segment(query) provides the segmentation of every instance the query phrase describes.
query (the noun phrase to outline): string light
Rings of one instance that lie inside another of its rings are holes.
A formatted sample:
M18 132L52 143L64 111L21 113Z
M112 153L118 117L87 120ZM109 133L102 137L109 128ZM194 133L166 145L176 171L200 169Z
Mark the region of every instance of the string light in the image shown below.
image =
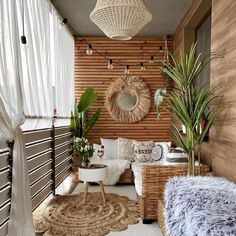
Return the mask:
M82 42L86 45L86 54L90 56L91 55L92 55L94 51L103 58L108 61L108 69L113 69L113 64L115 64L121 66L125 66L125 74L129 74L130 73L129 68L130 70L130 67L129 65L124 65L124 64L117 61L114 61L114 62L105 55L99 51L95 48L91 47L93 46L87 42L86 38L80 35L78 35L78 36ZM133 63L131 66L134 67L140 66L141 71L142 70L145 70L145 64L149 62L149 63L153 64L154 62L154 56L158 55L157 54L157 53L148 58L140 63ZM163 38L165 41L165 51L161 45L157 50L159 53L168 51L168 40L172 37L168 36L164 36ZM62 22L62 25L68 26L72 29L74 28L68 23L68 19L67 18L63 18ZM23 35L21 38L21 40L22 44L26 44L26 38L24 34L24 27L23 30ZM24 19L24 11L22 15L23 21ZM168 58L168 54L164 56L167 56ZM21 0L23 1L25 0Z
M144 64L142 63L140 63L140 68L141 70L145 70Z
M125 70L125 74L129 74L129 65L126 65Z
M62 24L65 25L66 25L68 21L67 18L65 18L62 20Z
M86 54L88 55L92 55L93 53L92 45L90 44L88 44L87 47Z
M22 27L23 35L21 37L21 42L23 45L27 44L27 40L25 34L25 16L24 12L25 12L24 0L22 0Z
M151 56L150 61L149 59L149 63L153 64L154 62L154 56Z
M109 59L108 62L108 69L113 69L113 66L112 59Z

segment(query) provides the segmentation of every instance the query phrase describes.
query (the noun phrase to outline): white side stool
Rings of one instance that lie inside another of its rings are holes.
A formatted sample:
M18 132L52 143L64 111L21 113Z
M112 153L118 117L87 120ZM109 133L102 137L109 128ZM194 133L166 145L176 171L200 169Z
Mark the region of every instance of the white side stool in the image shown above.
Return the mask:
M79 167L78 176L79 174L79 180L83 181L84 183L85 188L84 191L84 203L86 204L87 195L88 191L88 183L91 182L98 182L100 186L102 197L105 204L106 200L106 197L104 189L103 182L107 177L108 173L108 169L106 165L96 164L92 164L90 167L86 168L82 167Z

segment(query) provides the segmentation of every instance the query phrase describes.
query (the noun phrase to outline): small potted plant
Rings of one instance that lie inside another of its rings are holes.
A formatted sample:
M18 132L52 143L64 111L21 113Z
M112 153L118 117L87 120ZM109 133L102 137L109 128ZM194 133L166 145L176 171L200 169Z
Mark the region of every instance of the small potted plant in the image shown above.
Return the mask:
M75 151L78 156L83 158L81 165L86 168L88 168L90 165L90 161L89 159L93 156L94 148L93 150L93 145L89 143L88 139L81 137L83 138L77 138L79 137L75 138L75 143L74 141L75 147Z

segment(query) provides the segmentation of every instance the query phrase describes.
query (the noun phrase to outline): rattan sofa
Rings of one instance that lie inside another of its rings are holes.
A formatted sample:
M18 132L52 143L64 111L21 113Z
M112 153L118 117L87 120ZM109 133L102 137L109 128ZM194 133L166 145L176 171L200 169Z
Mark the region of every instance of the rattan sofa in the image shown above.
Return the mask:
M150 220L156 220L157 218L158 204L158 200L163 199L163 195L165 187L166 182L172 177L177 176L182 176L187 174L187 165L181 164L176 165L142 165L142 195L138 197L139 205L140 209L141 217L144 223ZM210 170L208 166L203 164L201 167L201 175L206 175ZM198 168L196 168L196 175L198 172Z

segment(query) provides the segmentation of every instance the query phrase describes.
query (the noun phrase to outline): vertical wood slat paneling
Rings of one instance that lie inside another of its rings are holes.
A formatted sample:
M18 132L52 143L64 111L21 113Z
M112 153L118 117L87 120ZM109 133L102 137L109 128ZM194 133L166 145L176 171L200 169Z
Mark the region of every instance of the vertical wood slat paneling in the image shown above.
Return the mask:
M224 57L216 59L211 61L211 82L210 80L211 87L219 87L218 93L221 97L223 95L222 99L218 105L222 106L224 109L210 131L209 143L205 144L203 152L203 155L208 164L210 164L216 175L225 177L236 182L236 134L236 101L235 97L236 91L236 59L235 55L236 49L236 17L235 19L236 3L234 0L221 0L223 1L213 0L212 3L212 28L211 33L212 37L211 50L212 52L223 53Z
M93 142L100 142L100 137L111 138L124 137L139 140L147 140L166 141L170 140L170 130L171 116L163 109L161 109L162 120L157 120L153 100L152 98L152 105L149 114L142 120L134 124L121 124L113 120L112 118L104 106L106 91L110 84L117 78L123 75L124 71L123 67L114 63L114 70L107 70L107 62L95 52L91 56L87 56L85 52L85 44L76 37L75 42L76 47L75 52L75 97L79 98L82 92L88 87L94 87L98 93L98 97L96 102L93 107L89 110L88 115L90 116L95 110L95 108L102 107L102 112L98 121L87 137ZM158 52L158 48L162 45L164 49L165 42L163 38L145 38L135 39L128 41L118 41L112 40L102 37L91 37L85 39L95 48L113 60L131 67L130 72L133 73L145 81L150 88L152 97L153 98L156 90L156 89L165 87L160 71L164 56L164 52ZM155 63L153 64L146 63L146 70L141 71L139 66L132 67L132 64L138 64L150 57L152 54L158 54L155 58ZM172 40L168 42L170 51L172 50Z
M194 0L191 6L187 12L180 25L178 26L174 36L174 52L177 54L180 49L184 50L186 42L185 41L187 35L184 35L190 22L194 20L196 26L199 22L196 21L196 16L204 16L210 5L212 14L211 45L211 51L215 53L224 54L224 57L220 57L211 61L211 76L210 83L212 88L219 87L218 94L223 97L219 105L224 108L219 117L210 130L209 142L203 144L203 157L205 162L212 167L215 175L225 177L236 182L236 143L235 139L236 127L236 101L235 97L236 85L236 69L235 71L236 63L235 55L236 47L236 43L235 39L236 35L236 22L235 18L236 4L236 0L212 0L212 6L210 0ZM202 9L201 5L205 6L205 10Z

